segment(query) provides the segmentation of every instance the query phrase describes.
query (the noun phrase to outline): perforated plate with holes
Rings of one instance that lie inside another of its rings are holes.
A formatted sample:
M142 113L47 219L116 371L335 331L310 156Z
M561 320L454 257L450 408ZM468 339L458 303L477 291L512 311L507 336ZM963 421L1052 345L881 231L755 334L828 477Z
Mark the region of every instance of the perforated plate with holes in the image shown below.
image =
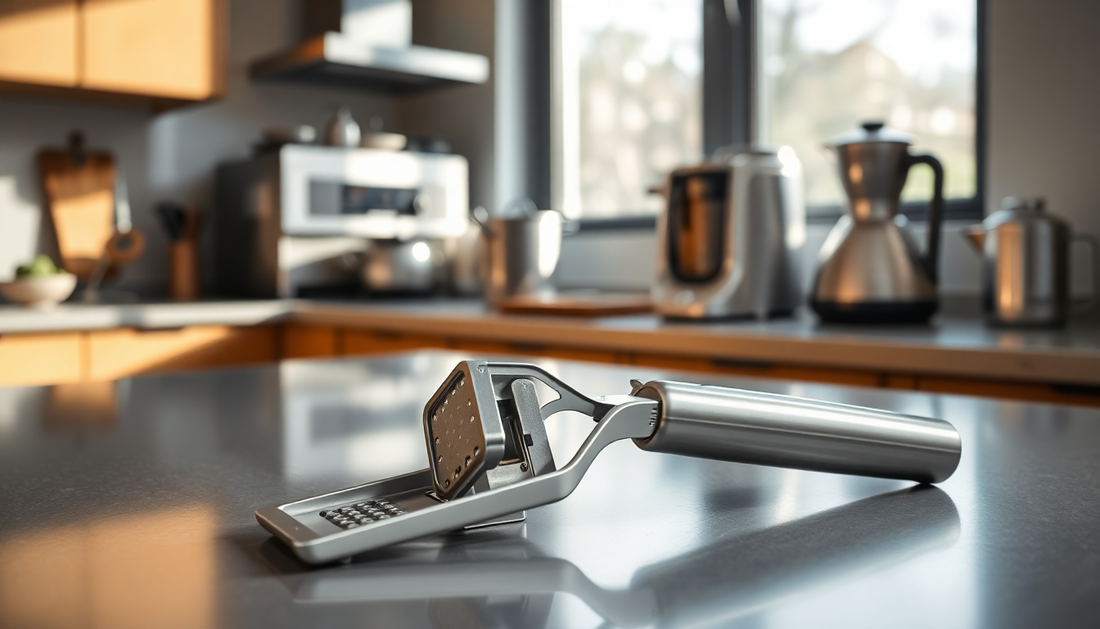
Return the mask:
M486 438L482 415L479 408L472 378L463 370L456 370L428 405L425 423L436 494L445 499L451 499L464 493L478 479L486 464ZM496 416L483 419L499 422Z

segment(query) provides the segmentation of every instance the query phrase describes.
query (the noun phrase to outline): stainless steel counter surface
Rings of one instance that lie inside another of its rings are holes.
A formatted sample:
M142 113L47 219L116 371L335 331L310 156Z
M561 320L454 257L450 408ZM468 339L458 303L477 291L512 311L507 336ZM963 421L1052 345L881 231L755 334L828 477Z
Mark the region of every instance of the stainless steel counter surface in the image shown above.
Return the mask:
M63 331L77 331L125 327L148 328L169 328L198 325L254 325L284 319L290 311L294 302L274 300L256 301L222 301L171 303L95 304L66 303L49 310L41 310L15 305L0 305L0 334Z
M526 523L430 538L359 557L353 563L312 568L298 562L254 522L253 509L425 467L419 415L424 402L461 355L442 352L419 352L365 360L288 361L278 365L52 387L0 389L0 626L8 627L754 627L1090 627L1100 616L1100 410L1010 403L970 398L708 377L706 381L942 417L957 425L965 448L958 472L938 488L916 488L907 483L731 464L643 452L627 441L602 452L576 492L564 501L529 511ZM628 379L667 376L653 370L542 360L542 365L588 394L625 393ZM579 417L554 418L547 427L557 460L566 460L591 426Z

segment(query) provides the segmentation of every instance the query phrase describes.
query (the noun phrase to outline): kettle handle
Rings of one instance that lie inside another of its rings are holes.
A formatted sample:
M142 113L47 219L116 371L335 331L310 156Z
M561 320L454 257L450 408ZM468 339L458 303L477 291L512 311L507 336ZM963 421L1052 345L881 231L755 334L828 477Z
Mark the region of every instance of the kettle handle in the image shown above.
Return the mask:
M910 156L909 165L923 164L927 165L932 169L934 176L934 189L927 216L927 246L923 260L927 276L934 285L938 283L938 266L942 219L944 211L943 191L944 173L941 163L933 155L926 153L915 153Z

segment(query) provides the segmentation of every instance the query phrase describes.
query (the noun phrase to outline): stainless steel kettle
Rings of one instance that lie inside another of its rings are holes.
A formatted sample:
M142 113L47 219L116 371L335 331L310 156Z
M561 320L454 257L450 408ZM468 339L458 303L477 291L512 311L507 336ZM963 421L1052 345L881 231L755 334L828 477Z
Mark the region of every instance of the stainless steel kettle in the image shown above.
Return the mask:
M1070 312L1069 267L1070 245L1075 239L1089 244L1093 266L1093 295L1082 307L1093 308L1100 297L1100 272L1096 238L1082 234L1073 234L1067 222L1045 211L1045 201L1040 198L1006 197L1002 203L1002 209L988 216L981 225L966 231L968 239L982 255L983 307L990 321L997 324L1027 326L1058 326L1065 323Z
M774 150L759 147L741 146L721 149L706 163L674 170L665 184L666 210L658 216L656 276L650 295L657 313L670 318L708 319L753 316L760 320L792 313L802 300L798 277L798 251L805 241L805 218L801 195L801 163L790 146Z
M909 323L925 321L937 311L937 268L943 204L943 170L939 161L930 154L909 152L911 141L907 135L885 128L882 122L866 122L860 129L835 138L829 146L836 154L840 177L847 196L846 212L827 237L820 254L810 305L824 322ZM900 198L910 167L923 163L933 169L934 189L927 216L928 237L924 255L907 228L907 219L900 213Z

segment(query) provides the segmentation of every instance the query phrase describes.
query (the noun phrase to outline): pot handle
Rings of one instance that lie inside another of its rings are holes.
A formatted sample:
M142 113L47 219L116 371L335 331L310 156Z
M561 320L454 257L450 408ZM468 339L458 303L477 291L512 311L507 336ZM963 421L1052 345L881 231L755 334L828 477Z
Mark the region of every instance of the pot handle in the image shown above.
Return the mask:
M487 237L492 238L494 235L490 226L490 216L488 212L484 207L479 205L473 209L470 215L470 219L478 226Z
M1100 303L1100 243L1095 236L1087 234L1074 234L1071 238L1071 243L1074 241L1079 241L1088 245L1092 266L1092 294L1088 299L1074 305L1074 310L1080 312L1089 312L1095 309Z
M933 155L926 153L915 153L910 156L909 166L920 164L928 165L933 171L934 177L934 189L932 198L929 204L927 219L928 230L926 251L923 260L927 276L934 285L938 283L938 265L942 220L944 208L943 194L944 172L941 163Z

